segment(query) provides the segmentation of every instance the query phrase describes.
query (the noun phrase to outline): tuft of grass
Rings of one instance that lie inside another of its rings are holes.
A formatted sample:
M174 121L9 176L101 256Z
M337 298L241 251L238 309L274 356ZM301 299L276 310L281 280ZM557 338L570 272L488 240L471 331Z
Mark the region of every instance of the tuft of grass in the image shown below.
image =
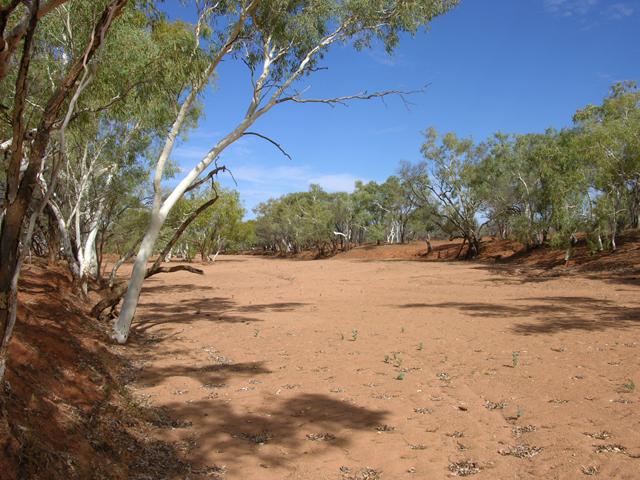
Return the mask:
M504 456L509 455L519 458L531 458L539 454L543 451L543 447L539 447L533 446L526 444L520 444L513 447L507 447L509 448L499 450L498 453Z
M622 387L627 390L627 391L632 392L635 390L636 386L633 380L632 379L628 379L625 383L622 384Z
M499 410L504 409L507 405L507 403L503 401L498 402L486 401L484 405L486 409L493 410Z
M421 351L424 349L424 345L423 342L420 342L417 347L418 352L419 351Z
M394 378L397 380L404 380L405 376L405 373L403 372L399 372L397 376Z
M475 475L481 471L480 463L470 460L465 460L449 464L448 469L454 476L459 476L463 477Z
M392 352L392 356L386 355L385 355L384 359L384 363L391 364L394 366L399 368L402 364L402 359L399 354L399 352Z
M256 328L254 332L254 337L257 337L255 338L259 337L260 333L260 329L258 329Z
M328 433L324 432L326 433L319 433L307 434L306 437L307 439L312 441L327 442L332 441L336 439L335 435Z
M516 351L512 352L512 367L515 368L519 365L520 357L520 353L519 351Z
M620 453L625 454L627 451L626 447L619 444L608 444L604 445L595 445L595 453Z
M358 335L358 331L357 329L353 329L351 333L351 337L354 342L357 340Z
M376 426L375 430L379 432L391 432L395 431L395 427L390 425L385 424L381 424L381 425Z
M581 471L582 469L582 473L588 476L594 476L599 474L600 470L598 466L592 465L590 466L582 466Z

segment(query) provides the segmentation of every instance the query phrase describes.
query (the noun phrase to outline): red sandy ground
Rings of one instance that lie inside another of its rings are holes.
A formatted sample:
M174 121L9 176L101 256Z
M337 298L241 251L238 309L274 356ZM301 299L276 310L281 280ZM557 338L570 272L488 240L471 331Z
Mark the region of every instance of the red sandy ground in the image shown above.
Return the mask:
M437 253L425 259L426 244L356 249L328 260L306 261L247 256L221 257L200 276L184 272L154 277L146 285L129 347L105 347L104 325L95 325L78 311L68 319L34 321L37 305L28 305L28 320L50 332L41 349L53 353L66 342L55 338L62 331L90 324L94 339L72 332L73 353L89 363L129 375L77 380L87 369L51 353L42 360L26 337L28 329L22 326L13 352L10 382L17 394L10 406L23 424L47 425L47 442L54 434L78 459L75 475L60 473L58 456L31 478L176 478L353 480L449 478L451 464L468 459L482 469L473 479L587 479L582 470L598 469L600 478L638 479L640 468L640 307L638 273L640 243L629 237L616 254L592 257L580 246L576 259L565 267L562 252L541 251L508 257L519 248L502 243L488 244L481 262L409 261L402 259L437 260ZM18 397L30 397L25 367L15 365L18 354L30 362L64 364L57 380L38 387L34 401L49 401L58 408L40 421L20 413ZM143 403L135 407L136 413L112 427L127 402L127 392L118 392L107 402L121 407L96 413L109 428L95 430L85 425L88 414L77 411L100 402L104 386L130 380L132 366L139 369L128 389ZM528 445L534 457L522 458L506 454L517 445ZM456 246L437 245L442 259L455 254ZM37 297L38 275L22 288ZM88 467L103 467L108 460L114 468L99 468L102 477L87 475ZM99 447L81 440L87 434L100 437ZM71 385L98 385L75 393ZM66 416L60 405L77 405Z
M154 342L136 353L145 366L135 387L154 405L162 405L191 427L172 431L170 440L182 442L194 465L224 467L224 479L316 479L375 478L369 467L388 479L447 478L449 464L465 459L476 461L483 470L474 478L496 479L517 478L572 479L582 477L581 468L597 467L602 478L637 479L640 468L640 422L638 389L622 386L631 379L639 383L640 315L637 284L630 280L584 278L579 276L531 279L516 275L504 276L480 264L353 260L344 257L312 262L251 257L223 257L200 277L184 273L151 280L145 290L135 332ZM535 458L519 458L502 454L519 443L544 448ZM596 453L598 445L624 446L626 453ZM336 438L315 442L306 436L327 433ZM535 431L516 436L514 427L535 426ZM611 436L603 441L587 436L604 430ZM489 409L486 402L505 403L504 409Z

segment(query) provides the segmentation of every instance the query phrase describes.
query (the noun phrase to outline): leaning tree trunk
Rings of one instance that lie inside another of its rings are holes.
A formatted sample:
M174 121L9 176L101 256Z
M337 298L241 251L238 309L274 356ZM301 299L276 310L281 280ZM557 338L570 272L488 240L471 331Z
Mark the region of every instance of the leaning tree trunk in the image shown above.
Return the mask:
M457 253L455 258L458 259L459 259L465 246L467 242L467 238L465 235L463 238L463 241Z
M125 343L127 339L141 290L144 279L156 274L181 270L186 270L199 273L203 271L191 267L179 266L164 269L160 266L166 256L173 248L189 225L202 213L219 199L217 195L201 205L186 218L160 253L152 266L147 269L147 264L152 252L153 246L158 237L164 221L162 211L152 215L150 226L141 243L134 265L130 280L126 287L122 286L116 287L116 291L109 295L106 300L96 305L92 311L93 316L98 316L107 308L116 306L124 295L123 306L118 319L114 326L114 339L120 343Z
M430 234L427 234L426 241L425 239L427 246L427 255L430 255L433 251Z
M474 235L473 235L471 239L469 241L469 248L466 257L468 258L466 259L471 259L477 256L480 252L480 242L478 238Z
M118 343L122 344L126 343L131 325L135 312L144 280L146 276L147 263L152 253L154 245L158 237L163 224L166 217L160 212L154 212L151 219L149 227L142 241L135 260L134 265L124 298L123 305L119 317L114 326L114 338Z
M88 292L88 282L90 277L97 278L97 273L100 268L97 261L96 242L99 229L99 225L104 211L104 204L101 204L90 226L90 230L85 241L81 258L81 265L80 269L81 279L81 284L82 292L86 295Z

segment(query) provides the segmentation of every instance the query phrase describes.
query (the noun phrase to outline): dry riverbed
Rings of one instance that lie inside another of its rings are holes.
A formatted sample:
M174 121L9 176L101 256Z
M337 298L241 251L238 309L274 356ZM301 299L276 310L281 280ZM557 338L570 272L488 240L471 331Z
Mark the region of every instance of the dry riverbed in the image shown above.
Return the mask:
M600 478L637 479L640 466L640 291L632 282L577 277L535 278L501 274L482 264L333 259L320 261L300 261L238 256L221 258L200 276L183 272L151 278L145 287L130 351L141 370L133 387L137 396L155 407L165 407L175 422L174 428L157 429L158 438L175 442L194 467L194 476L229 479L426 479L468 474L479 479L576 479L598 474Z

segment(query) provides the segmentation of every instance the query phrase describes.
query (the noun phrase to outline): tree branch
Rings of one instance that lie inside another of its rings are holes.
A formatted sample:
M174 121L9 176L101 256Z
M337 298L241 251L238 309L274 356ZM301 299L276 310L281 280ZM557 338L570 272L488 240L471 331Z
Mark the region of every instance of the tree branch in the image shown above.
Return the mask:
M370 100L378 98L383 98L389 96L399 96L405 103L409 103L405 100L405 96L424 92L428 86L426 86L419 89L407 91L397 90L387 90L372 92L373 93L364 92L357 94L337 97L324 99L309 99L301 98L298 94L280 98L275 102L278 104L290 101L297 103L318 103L327 104L333 107L336 103L347 107L347 102L354 100Z
M229 171L225 166L217 167L211 171L202 179L194 183L189 187L185 191L185 193L196 189L206 182L211 179L220 172Z
M251 135L256 136L265 140L269 142L275 146L281 153L291 160L292 160L292 158L290 154L286 152L282 146L277 142L270 138L262 134L255 132L247 131L243 133L242 132L242 136L247 135Z

